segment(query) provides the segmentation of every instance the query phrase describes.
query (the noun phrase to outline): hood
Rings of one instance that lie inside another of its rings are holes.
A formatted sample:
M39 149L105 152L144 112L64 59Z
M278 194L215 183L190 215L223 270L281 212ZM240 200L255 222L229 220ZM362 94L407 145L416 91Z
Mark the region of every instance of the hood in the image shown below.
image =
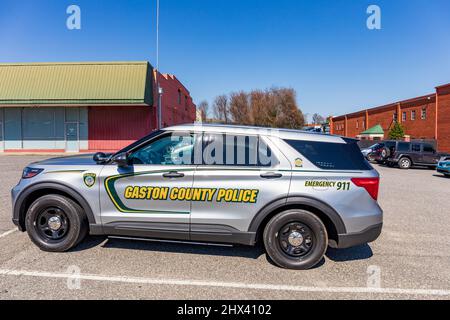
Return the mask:
M69 156L65 157L53 158L33 163L31 164L34 165L49 165L47 166L56 165L96 165L96 163L93 159L93 154L82 154L84 155Z

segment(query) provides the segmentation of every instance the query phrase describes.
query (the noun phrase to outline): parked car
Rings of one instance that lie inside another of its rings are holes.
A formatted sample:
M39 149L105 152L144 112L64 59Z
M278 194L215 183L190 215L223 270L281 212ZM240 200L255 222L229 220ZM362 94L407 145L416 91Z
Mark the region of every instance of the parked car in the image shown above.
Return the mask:
M437 172L444 174L446 177L450 177L450 157L442 157L437 167Z
M371 146L367 148L361 150L362 153L365 158L369 161L375 161L375 156L377 151L379 150L381 151L384 147L385 145L382 143L378 143L376 144Z
M163 129L153 133L113 155L98 154L52 159L31 164L25 169L18 185L12 190L13 208L13 221L21 231L27 231L32 241L42 250L52 252L65 252L76 246L87 234L139 238L255 245L259 240L264 243L268 256L280 267L295 269L309 269L321 261L329 245L335 248L347 248L371 242L378 238L382 230L383 212L378 204L379 174L362 156L355 140L333 136L290 130L271 131L266 129L229 126L204 126L186 125Z
M442 153L438 153L430 143L422 142L415 142L393 141L384 141L385 146L383 149L376 152L374 157L377 162L386 164L390 166L397 166L403 169L409 169L413 166L426 166L433 169L437 167L440 159L445 156L450 156L449 154Z

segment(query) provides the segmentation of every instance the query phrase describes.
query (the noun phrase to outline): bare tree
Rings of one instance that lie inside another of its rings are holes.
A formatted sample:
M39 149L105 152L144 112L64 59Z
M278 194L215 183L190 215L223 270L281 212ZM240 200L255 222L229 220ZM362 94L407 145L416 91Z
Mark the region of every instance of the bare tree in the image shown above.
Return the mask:
M313 114L312 118L313 124L322 124L326 122L325 118L317 113Z
M200 102L197 108L200 110L201 114L201 118L202 122L207 122L209 109L209 105L207 101L205 100L201 102Z
M230 96L230 113L232 120L234 124L247 125L253 125L253 118L251 110L250 105L249 95L243 91L236 93L232 93Z
M299 129L304 126L304 117L302 113L299 109L297 105L296 98L296 93L294 89L288 88L281 88L279 89L272 89L271 93L274 97L276 105L277 113L275 123L275 127L282 128Z
M229 107L228 96L226 95L221 95L217 97L216 98L213 104L214 115L217 120L226 124L231 123L230 118Z
M296 102L296 94L293 89L279 88L273 88L265 91L256 90L251 93L251 108L254 120L254 124L260 126L282 128L301 128L304 124L304 117L302 113L299 109Z
M266 90L254 90L249 93L243 92L232 93L229 97L225 95L218 96L213 103L214 121L225 123L230 123L246 125L255 125L264 127L285 128L299 129L303 127L305 122L304 116L298 107L296 100L296 93L294 89L288 88L273 88Z

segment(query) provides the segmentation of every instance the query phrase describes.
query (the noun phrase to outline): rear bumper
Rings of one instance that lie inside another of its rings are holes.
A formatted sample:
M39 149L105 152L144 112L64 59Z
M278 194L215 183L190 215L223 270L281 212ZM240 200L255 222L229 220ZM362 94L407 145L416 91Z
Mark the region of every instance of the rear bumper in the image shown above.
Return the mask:
M338 235L338 239L337 243L333 241L330 246L334 248L343 249L357 246L369 243L374 241L378 239L381 234L383 225L382 223L371 227L363 231L358 233L344 234Z

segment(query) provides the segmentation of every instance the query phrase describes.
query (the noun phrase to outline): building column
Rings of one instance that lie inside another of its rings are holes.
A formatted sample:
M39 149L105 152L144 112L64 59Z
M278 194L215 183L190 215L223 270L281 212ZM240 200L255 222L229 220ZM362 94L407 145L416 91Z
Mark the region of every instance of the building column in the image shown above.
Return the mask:
M435 112L435 136L436 142L438 139L438 123L439 105L439 93L437 87L436 89L436 95Z
M398 123L401 123L401 103L398 103L397 106L397 119L396 119Z
M346 114L344 121L344 136L348 137L348 125L347 127L348 123L348 119Z
M365 126L366 126L365 130L368 130L370 128L369 119L369 114L368 110L366 110L365 115Z
M330 134L333 135L334 133L334 128L333 117L329 117L329 118Z

